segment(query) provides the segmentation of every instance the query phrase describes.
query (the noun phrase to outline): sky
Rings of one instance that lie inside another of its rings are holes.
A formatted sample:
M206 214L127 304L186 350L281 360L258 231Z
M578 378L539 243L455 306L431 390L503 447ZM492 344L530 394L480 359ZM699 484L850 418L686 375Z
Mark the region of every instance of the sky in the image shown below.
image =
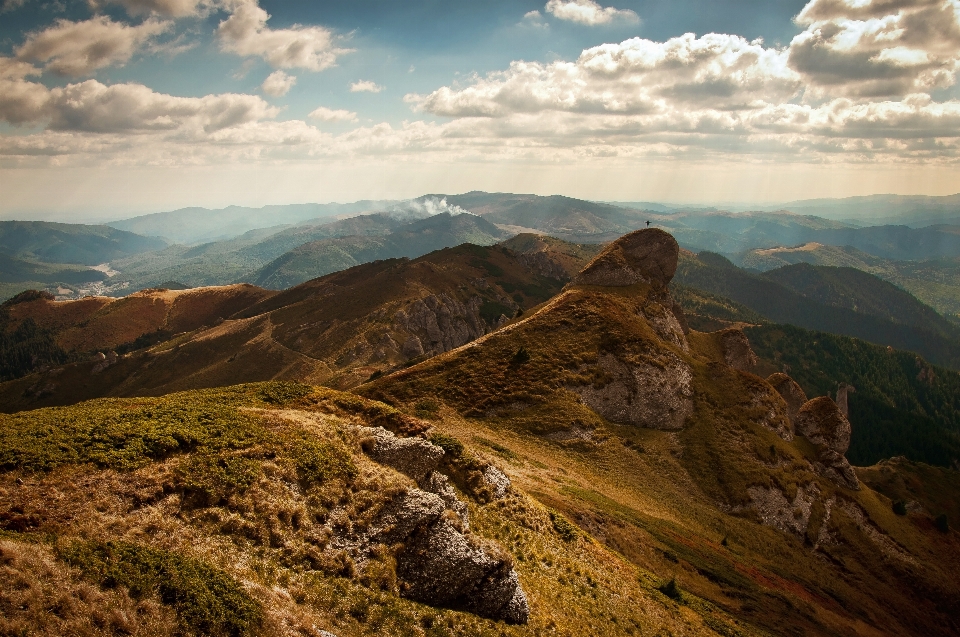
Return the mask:
M92 0L0 0L0 218L99 220L191 206L211 207L401 198L476 190L558 194L598 200L734 204L887 193L942 195L960 192L960 0L625 0L471 1Z

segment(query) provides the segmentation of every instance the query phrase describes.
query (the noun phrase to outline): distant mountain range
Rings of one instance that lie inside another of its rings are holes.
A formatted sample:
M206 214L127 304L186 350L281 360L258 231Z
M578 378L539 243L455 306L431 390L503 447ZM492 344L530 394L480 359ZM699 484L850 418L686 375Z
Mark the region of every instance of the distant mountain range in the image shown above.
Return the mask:
M836 199L812 199L789 202L768 208L770 210L786 210L803 215L814 215L831 219L852 221L864 225L905 225L913 227L921 227L939 224L960 225L960 194L941 196L899 195L880 194Z
M232 206L222 209L210 209L194 207L140 216L108 223L111 227L147 236L161 237L171 243L192 244L230 239L241 235L249 231L274 226L295 224L310 220L326 219L331 220L341 215L355 215L369 211L384 210L399 202L363 200L351 203L269 205L259 208Z

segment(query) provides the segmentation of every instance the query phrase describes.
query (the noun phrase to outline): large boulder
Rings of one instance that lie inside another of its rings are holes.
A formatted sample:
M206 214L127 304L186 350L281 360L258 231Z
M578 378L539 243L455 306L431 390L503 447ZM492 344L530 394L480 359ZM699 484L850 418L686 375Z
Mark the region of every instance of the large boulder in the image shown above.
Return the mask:
M573 280L574 284L608 286L627 286L642 282L657 286L666 286L674 276L678 264L679 246L673 236L662 230L651 228L636 231L625 235L608 246L589 263Z
M855 490L859 489L859 481L853 469L844 455L849 447L851 435L851 427L849 422L832 399L824 396L807 401L798 411L795 424L797 434L804 436L816 447L818 455L814 463L815 470L840 486Z
M444 454L443 449L421 438L413 437L401 438L381 427L372 428L362 427L358 430L366 436L362 442L362 446L367 455L377 462L391 467L409 476L418 482L422 482L438 465Z
M798 411L795 424L797 433L804 436L818 447L831 450L843 455L849 447L851 435L851 425L834 401L825 395L807 401Z
M787 374L778 372L771 375L767 378L767 382L771 385L784 400L787 406L787 415L793 425L796 425L797 414L802 406L806 403L808 399L804 391L797 382L790 378Z
M742 330L735 328L729 328L720 332L719 336L725 361L729 366L742 371L750 371L758 364L758 359L751 347L748 339Z

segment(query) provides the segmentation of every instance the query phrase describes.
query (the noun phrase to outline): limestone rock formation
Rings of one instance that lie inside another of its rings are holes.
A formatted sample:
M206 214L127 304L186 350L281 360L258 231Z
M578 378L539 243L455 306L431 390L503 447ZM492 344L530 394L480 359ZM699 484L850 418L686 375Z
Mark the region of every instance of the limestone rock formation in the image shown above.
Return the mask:
M689 345L685 336L690 332L685 320L681 321L683 314L678 304L674 302L668 291L664 288L663 290L652 294L648 296L645 303L641 308L641 312L650 326L657 334L663 340L679 347L684 351L689 351Z
M377 543L403 546L397 557L397 573L403 584L402 595L430 605L461 608L482 616L514 623L526 623L529 613L526 597L510 559L497 545L490 543L486 545L465 534L469 528L467 505L459 500L448 479L435 470L444 454L443 449L423 439L398 437L385 429L361 427L357 430L366 437L362 442L363 449L370 457L415 479L421 488L408 490L394 497L379 513L367 535L345 543L360 547ZM510 485L509 478L490 464L483 474L484 481L490 484L496 497L503 497ZM448 511L456 515L452 518L444 514Z
M672 235L659 229L649 228L630 233L613 242L592 260L573 280L574 284L609 286L627 286L642 282L661 287L667 285L673 277L677 267L679 252L679 246Z
M818 472L841 486L852 489L859 489L859 480L844 455L849 447L851 434L851 426L834 401L825 396L807 401L798 412L796 420L796 431L812 442L817 447L818 457L814 465Z
M737 328L729 328L720 332L720 340L725 361L730 366L741 371L751 371L758 364L758 359L751 347L749 341L743 331Z
M413 302L396 313L393 320L394 326L412 335L404 342L403 353L411 357L426 353L432 355L451 350L478 338L486 333L488 329L479 313L483 301L476 295L464 304L446 294L428 296Z
M855 387L846 383L840 383L837 392L836 403L841 412L845 417L849 418L849 414L848 397L849 393L855 393L856 391Z
M579 394L586 405L611 422L668 430L680 429L693 410L692 372L687 364L672 352L664 351L655 359L648 361L624 362L612 354L602 354L598 359L598 368L612 379L602 386L592 385L570 386L571 390Z
M771 375L767 378L767 382L782 396L787 406L787 414L792 424L796 427L796 422L797 414L803 404L807 402L807 397L800 385L786 374L777 372Z
M381 427L373 428L360 428L360 432L368 436L363 442L364 451L374 460L391 467L411 477L419 483L425 479L429 473L436 468L444 454L443 449L423 439L414 437L406 438L397 437L392 433Z

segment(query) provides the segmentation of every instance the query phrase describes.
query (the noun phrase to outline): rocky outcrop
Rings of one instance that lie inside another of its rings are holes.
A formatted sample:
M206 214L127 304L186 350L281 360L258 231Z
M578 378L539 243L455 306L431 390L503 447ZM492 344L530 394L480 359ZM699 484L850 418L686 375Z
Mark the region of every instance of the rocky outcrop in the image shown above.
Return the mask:
M410 358L424 354L435 355L459 347L484 335L489 330L479 313L482 301L478 295L463 303L445 294L428 296L414 301L394 315L394 327L410 334L402 348L402 353Z
M361 443L365 453L374 460L391 467L409 476L420 483L437 467L444 454L443 449L421 438L413 437L405 438L397 437L392 433L381 427L363 427L358 430L367 437Z
M410 489L396 496L381 509L367 535L353 540L353 546L370 546L376 544L398 545L402 546L397 555L397 574L403 584L401 593L410 599L436 606L459 608L486 617L513 623L526 623L529 616L529 606L510 557L495 544L476 540L470 533L467 504L460 501L446 477L435 470L445 453L442 448L420 438L401 438L382 428L360 427L357 431L365 436L360 444L368 456L409 476L418 482L420 489ZM497 497L503 497L510 485L509 478L490 464L482 475Z
M741 371L751 371L758 364L758 359L751 347L749 341L743 331L737 328L729 328L720 332L719 337L725 362L730 366Z
M586 405L611 422L668 430L680 429L693 410L692 371L686 363L672 352L663 351L655 359L626 363L613 354L600 354L597 365L601 371L609 379L609 383L569 386L570 390L578 394Z
M768 377L767 381L780 395L785 401L787 408L787 415L791 422L795 428L797 414L802 405L808 401L807 397L800 385L786 374L777 372Z
M799 488L791 501L779 488L756 486L748 487L747 491L753 507L763 524L776 528L781 531L803 537L808 529L814 504L820 498L820 490L815 481L810 484Z
M640 309L648 324L661 339L678 347L685 351L690 351L686 336L690 328L684 328L686 322L679 321L677 312L680 307L675 303L667 290L664 289L648 296L644 304ZM682 310L679 310L679 316L683 317Z
M859 481L852 467L843 455L849 447L851 434L851 426L834 401L825 396L807 401L798 412L795 425L797 434L804 436L816 447L818 456L813 467L821 474L840 486L852 489L859 489Z
M627 286L642 282L659 287L666 286L674 276L678 264L679 247L673 236L662 230L651 228L629 233L612 243L599 254L574 278L573 283L583 285L616 286Z
M529 616L528 603L510 559L471 541L444 520L424 528L408 541L398 556L398 575L407 585L403 595L415 600L467 610L482 616L500 619L515 624L526 623Z
M855 393L855 387L846 383L840 383L838 387L836 399L837 406L844 417L849 418L849 414L848 397L849 393Z

